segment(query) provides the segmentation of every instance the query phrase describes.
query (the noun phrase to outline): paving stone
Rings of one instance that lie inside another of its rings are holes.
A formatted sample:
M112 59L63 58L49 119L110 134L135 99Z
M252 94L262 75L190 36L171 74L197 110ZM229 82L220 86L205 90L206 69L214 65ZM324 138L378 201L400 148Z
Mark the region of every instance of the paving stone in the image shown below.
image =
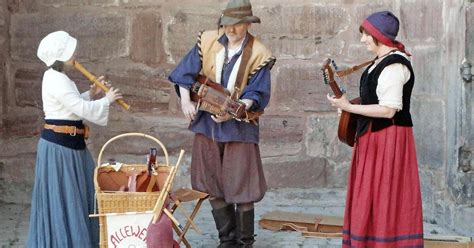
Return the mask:
M338 216L343 216L344 206L345 191L341 189L334 189L313 188L309 189L284 189L269 191L261 202L256 204L256 216L255 221L256 239L255 248L331 248L341 247L341 238L304 238L299 232L281 231L276 232L260 228L257 223L263 214L273 210L311 213ZM15 247L23 247L26 243L28 227L30 206L26 204L10 204L0 202L0 241L0 247L4 248ZM203 248L216 247L218 244L217 232L210 211L210 205L207 200L202 206L200 211L194 221L204 234L201 235L196 233L191 228L186 236L188 240L194 248ZM425 223L425 235L434 232L450 235L455 235L456 233L442 228L434 224ZM183 217L177 212L178 221L184 222ZM188 212L191 210L191 204L184 204Z

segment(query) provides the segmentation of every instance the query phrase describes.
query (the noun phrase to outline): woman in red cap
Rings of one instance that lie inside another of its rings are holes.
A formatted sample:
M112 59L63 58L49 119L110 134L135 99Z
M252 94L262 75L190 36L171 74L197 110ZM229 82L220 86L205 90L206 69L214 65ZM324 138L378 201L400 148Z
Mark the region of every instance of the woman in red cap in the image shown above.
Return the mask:
M371 14L360 26L361 42L365 44L368 50L378 57L361 75L360 88L361 105L351 104L344 95L340 99L327 95L331 104L345 111L361 115L357 124L357 134L349 177L343 232L343 247L423 247L423 229L421 195L415 146L410 109L410 100L415 78L409 57L403 44L395 40L399 27L399 21L391 12L383 11Z

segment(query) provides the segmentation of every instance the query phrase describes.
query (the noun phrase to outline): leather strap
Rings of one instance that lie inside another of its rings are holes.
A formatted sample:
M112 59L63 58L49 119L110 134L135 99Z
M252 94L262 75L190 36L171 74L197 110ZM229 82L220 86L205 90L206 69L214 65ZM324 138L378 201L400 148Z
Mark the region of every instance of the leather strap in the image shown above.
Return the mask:
M155 175L151 175L149 183L147 187L146 192L152 192L152 190L157 180L156 181L156 177Z
M398 50L399 49L395 49L391 50L382 56L378 57L378 56L374 58L375 59L363 63L352 67L348 69L340 71L335 72L338 77L343 77L351 74L373 63L378 59L384 58L385 57L389 55Z
M365 67L374 62L377 58L374 59L366 62L365 62L361 64L357 65L345 70L335 72L335 74L339 77L343 77L351 74Z
M237 75L234 89L235 89L231 97L234 101L235 100L239 99L241 91L243 90L242 88L243 80L246 68L252 53L252 52L254 37L249 33L246 34L250 36L243 50L242 54L242 58Z
M77 134L82 135L84 135L84 138L87 139L89 135L89 127L85 125L84 124L84 129L78 128L75 126L66 126L60 125L44 124L44 128L50 130L54 131L55 133L59 133L68 134L72 136L76 136Z
M303 235L301 236L310 237L316 237L335 238L342 237L342 233L329 233L318 231L317 227L318 225L321 221L321 219L317 219L315 224L316 228L312 230L317 230L315 231L309 231L307 227L303 226L300 226L294 223L285 223L281 225L280 230L293 230L301 233Z
M246 6L245 6L234 8L229 8L224 10L223 13L224 16L236 18L241 19L248 16L252 16L252 9L250 5Z

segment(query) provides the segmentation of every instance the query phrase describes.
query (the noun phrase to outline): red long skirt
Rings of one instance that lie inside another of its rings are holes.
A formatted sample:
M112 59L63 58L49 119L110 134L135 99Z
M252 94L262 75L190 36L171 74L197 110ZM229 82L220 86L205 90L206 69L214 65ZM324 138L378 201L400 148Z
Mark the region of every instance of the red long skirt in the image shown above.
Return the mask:
M374 132L369 131L360 137L355 145L349 177L343 232L343 247L423 247L423 228L421 195L415 146L412 127L393 126Z

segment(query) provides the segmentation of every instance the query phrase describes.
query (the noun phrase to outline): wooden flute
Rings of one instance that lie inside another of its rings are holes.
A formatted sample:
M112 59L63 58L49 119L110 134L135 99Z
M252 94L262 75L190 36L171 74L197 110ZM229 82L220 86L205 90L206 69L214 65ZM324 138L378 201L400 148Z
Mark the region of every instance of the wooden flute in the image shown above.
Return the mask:
M74 61L73 64L74 68L75 68L85 76L90 82L94 84L98 87L102 89L104 92L108 92L109 90L106 86L99 81L96 77L85 69L78 61ZM123 101L123 99L119 99L115 101L120 105L120 106L126 110L129 110L131 106Z

